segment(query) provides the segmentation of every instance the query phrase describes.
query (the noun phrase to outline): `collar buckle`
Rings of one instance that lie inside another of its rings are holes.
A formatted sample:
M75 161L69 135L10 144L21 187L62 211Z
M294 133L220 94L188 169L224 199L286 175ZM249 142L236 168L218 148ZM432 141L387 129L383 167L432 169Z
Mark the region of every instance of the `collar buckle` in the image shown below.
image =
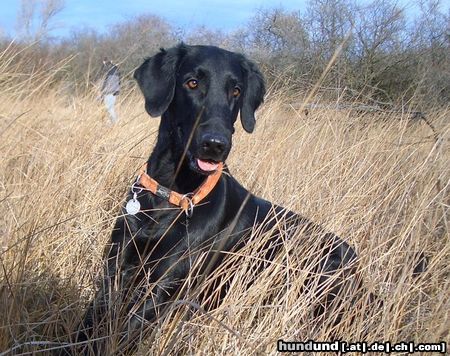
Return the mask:
M192 199L194 195L193 193L187 193L182 196L180 201L180 205L185 212L187 218L191 218L193 214L193 210L195 206L195 205Z

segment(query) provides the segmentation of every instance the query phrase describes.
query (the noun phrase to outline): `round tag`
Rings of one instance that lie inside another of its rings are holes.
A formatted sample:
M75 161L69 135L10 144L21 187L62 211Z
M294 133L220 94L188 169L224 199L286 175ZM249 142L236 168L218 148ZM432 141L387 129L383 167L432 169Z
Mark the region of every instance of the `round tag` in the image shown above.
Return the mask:
M132 199L128 201L126 205L126 210L128 214L133 215L137 214L140 210L141 205L137 199Z

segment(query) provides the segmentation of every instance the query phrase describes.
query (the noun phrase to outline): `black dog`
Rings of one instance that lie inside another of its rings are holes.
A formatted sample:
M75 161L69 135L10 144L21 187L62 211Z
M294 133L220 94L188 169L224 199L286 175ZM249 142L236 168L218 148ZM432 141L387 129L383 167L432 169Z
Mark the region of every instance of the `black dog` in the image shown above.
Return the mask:
M235 122L239 113L244 130L251 134L255 126L255 111L263 101L265 92L264 79L256 65L241 55L211 46L188 46L183 44L159 53L145 61L136 71L134 75L145 98L145 109L152 117L162 116L156 145L149 159L146 169L132 189L128 198L130 205L117 220L112 236L104 284L88 311L79 331L77 341L82 342L94 337L99 339L88 347L98 354L105 348L101 338L110 337L112 322L122 323L117 328L123 331L119 341L123 348L130 350L134 347L136 334L140 332L144 324L154 322L177 296L194 261L202 254L210 253L198 271L199 276L207 274L221 263L223 256L220 252L242 248L254 226L266 222L265 229L271 229L282 216L285 226L297 227L305 234L314 229L321 232L324 248L323 257L316 271L320 274L320 285L344 269L353 273L356 256L352 248L333 234L326 232L306 219L251 194L236 181L225 168L226 174L219 173L230 152ZM283 242L275 232L264 247L266 260L273 259ZM343 290L339 282L346 278L344 273L340 281L336 280L325 296L322 308ZM123 305L121 311L111 309L110 304Z

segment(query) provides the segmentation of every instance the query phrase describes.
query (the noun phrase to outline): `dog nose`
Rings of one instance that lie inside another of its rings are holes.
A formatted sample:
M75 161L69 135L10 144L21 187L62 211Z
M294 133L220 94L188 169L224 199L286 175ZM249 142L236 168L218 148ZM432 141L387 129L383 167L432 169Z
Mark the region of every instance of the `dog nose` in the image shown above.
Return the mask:
M212 134L206 134L202 136L201 147L202 153L206 155L205 159L206 158L214 159L218 161L222 159L223 155L227 149L228 141L226 137L222 135Z

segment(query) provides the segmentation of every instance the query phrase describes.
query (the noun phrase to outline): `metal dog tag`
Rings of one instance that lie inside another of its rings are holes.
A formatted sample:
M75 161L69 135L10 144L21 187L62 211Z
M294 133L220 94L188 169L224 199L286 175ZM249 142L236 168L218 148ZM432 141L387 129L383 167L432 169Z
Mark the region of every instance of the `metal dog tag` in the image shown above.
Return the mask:
M140 210L141 205L137 199L137 195L138 194L134 193L133 198L127 202L126 206L126 210L128 214L133 215L137 214Z

